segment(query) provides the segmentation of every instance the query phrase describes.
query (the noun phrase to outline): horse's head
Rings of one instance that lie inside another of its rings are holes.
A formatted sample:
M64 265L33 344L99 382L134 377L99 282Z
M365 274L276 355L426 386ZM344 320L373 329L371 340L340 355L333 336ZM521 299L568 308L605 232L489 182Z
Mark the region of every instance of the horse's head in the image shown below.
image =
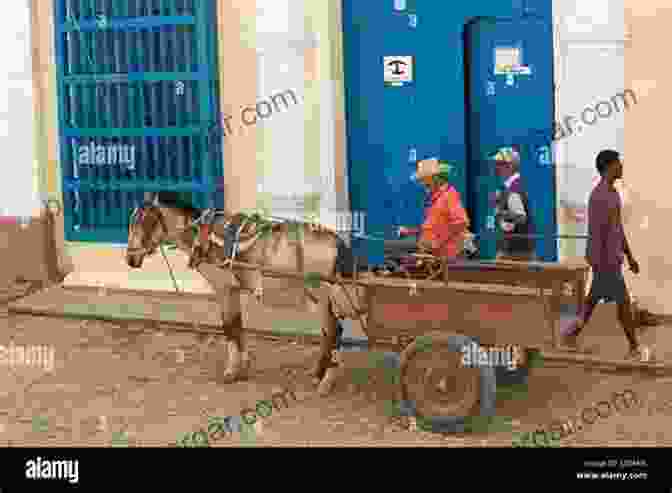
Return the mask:
M128 245L126 255L126 261L130 268L141 268L145 257L154 254L162 242L166 240L169 232L163 212L157 205L150 203L145 203L143 207L137 208L132 212L129 223L129 228Z

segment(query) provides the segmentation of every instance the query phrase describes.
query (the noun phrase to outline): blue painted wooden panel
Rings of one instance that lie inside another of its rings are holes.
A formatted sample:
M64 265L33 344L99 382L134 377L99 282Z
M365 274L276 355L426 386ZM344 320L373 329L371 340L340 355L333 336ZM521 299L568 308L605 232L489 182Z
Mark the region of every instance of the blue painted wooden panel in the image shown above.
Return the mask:
M557 230L555 210L555 171L552 163L545 160L551 156L543 150L550 149L553 124L553 80L552 25L547 19L527 18L514 20L480 19L471 24L467 34L470 61L469 98L471 172L470 179L473 206L472 215L476 232L482 236L480 243L481 253L485 258L495 257L496 237L492 228L494 212L488 198L500 185L495 177L493 162L489 157L501 146L519 146L521 153L521 180L529 196L535 233L545 237L537 242L537 253L545 261L557 260L556 240ZM499 47L517 47L522 54L522 64L529 67L531 74L511 75L495 74L495 50Z
M346 107L349 156L348 163L351 208L367 213L366 234L378 238L392 237L398 226L417 221L417 209L408 207L409 200L421 203L420 189L408 179L414 170L413 153L417 153L417 127L414 121L417 89L414 81L399 87L384 85L384 56L416 57L417 32L409 17L414 1L407 2L410 10L399 13L390 8L382 13L379 2L347 2L343 3L345 32L344 45L346 69ZM362 244L362 250L357 252L373 264L382 263L383 241L369 241Z
M478 141L479 129L468 126L468 118L482 102L472 100L466 89L465 71L468 56L465 44L466 26L476 18L521 19L534 17L551 26L551 0L476 0L469 2L439 2L435 0L371 0L367 1L343 0L344 57L347 131L347 149L351 207L368 213L367 231L369 235L391 239L398 225L417 225L423 218L423 194L421 189L408 181L416 163L409 160L409 151L415 148L417 160L435 156L458 164L453 182L461 193L473 219L478 223L485 209L477 204L482 196L477 193L481 166ZM382 58L387 55L414 55L415 83L401 88L384 88ZM553 97L552 91L543 94L540 112L551 111L551 117L542 125L534 119L528 121L523 118L513 123L511 138L524 127L531 131L528 142L535 141L552 122ZM382 256L381 241L368 241L368 248L362 247L370 263L378 264ZM551 167L536 174L537 185L549 196L554 193L553 183L549 181ZM550 63L553 59L553 48L544 37L537 49ZM543 215L555 221L555 211L544 209ZM399 3L405 3L403 12L394 10ZM545 37L545 33L534 32L532 36ZM548 231L554 230L548 222Z
M221 139L211 133L212 122L220 122L217 56L216 5L214 0L150 0L99 2L92 0L55 0L55 13L60 151L67 240L126 243L129 210L143 199L145 192L177 191L197 207L223 207L222 158Z

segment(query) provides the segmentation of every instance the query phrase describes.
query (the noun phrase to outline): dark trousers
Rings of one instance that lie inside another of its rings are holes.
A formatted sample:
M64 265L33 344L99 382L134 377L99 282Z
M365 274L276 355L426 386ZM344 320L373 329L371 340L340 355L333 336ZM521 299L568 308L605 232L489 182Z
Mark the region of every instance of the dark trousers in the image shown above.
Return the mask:
M635 332L635 320L633 320L630 296L626 286L622 269L610 271L597 271L593 270L593 279L583 315L584 324L589 321L595 308L600 301L617 303L619 310L619 320L623 327L627 339L632 349L636 348L638 344L637 338ZM575 335L579 334L580 330L576 330Z

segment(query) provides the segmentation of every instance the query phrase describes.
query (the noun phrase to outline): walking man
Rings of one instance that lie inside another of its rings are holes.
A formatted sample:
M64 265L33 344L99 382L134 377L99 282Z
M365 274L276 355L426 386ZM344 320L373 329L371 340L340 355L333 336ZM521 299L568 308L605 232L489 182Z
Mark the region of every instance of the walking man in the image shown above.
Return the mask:
M495 218L503 233L503 237L499 243L497 257L503 259L522 261L530 261L535 259L535 241L529 236L533 234L533 229L530 214L527 195L522 186L520 172L520 155L514 148L501 148L495 156L495 170L498 176L504 180L504 191L497 192Z
M600 301L617 303L619 320L625 332L629 345L629 351L625 358L643 361L649 361L651 354L650 348L639 344L635 331L635 321L632 316L631 299L624 280L623 269L624 257L627 258L630 269L634 274L639 274L639 266L631 251L624 232L621 213L622 205L620 196L613 183L622 178L623 168L619 153L613 150L602 150L596 158L596 167L601 177L601 181L593 190L590 196L588 207L588 240L586 254L586 260L593 270L593 280L586 305L580 317L563 330L563 338L566 346L578 349L577 339L582 329L589 321L596 306Z

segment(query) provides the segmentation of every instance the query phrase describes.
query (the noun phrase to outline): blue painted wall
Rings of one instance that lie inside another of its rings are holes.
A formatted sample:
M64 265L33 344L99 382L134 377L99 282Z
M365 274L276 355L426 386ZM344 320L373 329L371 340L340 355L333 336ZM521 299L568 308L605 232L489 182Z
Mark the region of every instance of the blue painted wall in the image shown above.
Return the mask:
M437 156L458 165L452 181L472 209L469 174L472 168L468 142L467 122L468 106L465 88L464 37L465 25L476 17L513 18L532 16L547 20L552 35L551 0L478 0L462 3L442 2L435 0L406 0L406 11L394 11L394 0L343 0L344 49L348 158L351 208L367 211L367 234L374 237L394 238L394 232L399 225L418 225L422 222L424 196L421 189L408 179L415 169L416 160ZM414 81L403 87L385 87L382 56L414 56ZM367 241L365 255L370 263L382 262L382 241ZM552 89L546 100L534 103L553 107ZM552 45L549 60L553 59Z

